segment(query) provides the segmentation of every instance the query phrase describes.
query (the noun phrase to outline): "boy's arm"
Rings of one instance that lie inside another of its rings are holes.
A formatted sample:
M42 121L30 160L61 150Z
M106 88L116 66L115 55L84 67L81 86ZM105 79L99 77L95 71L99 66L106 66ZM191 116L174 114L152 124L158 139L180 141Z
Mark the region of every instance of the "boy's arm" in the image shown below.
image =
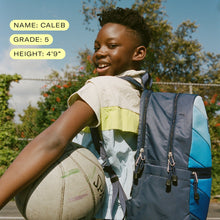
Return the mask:
M68 109L49 127L40 134L24 148L8 169L0 179L0 209L21 189L34 180L58 158L62 153L66 145L78 132L92 121L95 120L95 115L93 111L90 106L81 100L78 100Z

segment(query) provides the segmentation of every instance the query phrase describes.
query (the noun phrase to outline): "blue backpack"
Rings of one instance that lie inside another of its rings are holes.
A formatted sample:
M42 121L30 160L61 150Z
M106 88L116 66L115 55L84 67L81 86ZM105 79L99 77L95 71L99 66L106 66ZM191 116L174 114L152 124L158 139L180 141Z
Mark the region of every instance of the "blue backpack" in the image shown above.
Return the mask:
M205 220L207 216L211 192L211 169L212 165L210 137L208 127L206 111L201 96L190 94L153 92L145 88L131 77L122 77L134 85L141 91L140 112L140 117L135 170L134 177L131 199L127 200L123 193L119 181L113 183L120 189L116 191L125 213L127 220L162 220L166 219L171 220ZM113 173L111 178L115 179L115 174ZM150 77L145 82L149 83Z

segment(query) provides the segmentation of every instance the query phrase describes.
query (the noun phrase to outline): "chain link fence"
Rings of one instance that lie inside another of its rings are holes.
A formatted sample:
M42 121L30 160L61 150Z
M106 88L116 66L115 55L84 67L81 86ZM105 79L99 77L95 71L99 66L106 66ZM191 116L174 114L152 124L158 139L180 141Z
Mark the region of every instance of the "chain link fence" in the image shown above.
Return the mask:
M51 84L56 84L57 82L56 80L44 79L25 78L21 80L20 79L21 83L17 85L16 86L12 92L12 98L10 101L11 106L16 110L16 114L18 115L17 108L21 108L19 114L22 114L21 109L26 107L30 104L32 105L29 100L25 98L25 95L32 96L31 94L30 87L35 88L35 92L33 95L35 98L35 104L40 97L40 93L45 86L46 85ZM197 94L202 96L205 101L206 98L210 98L215 94L220 94L220 84L204 84L196 83L164 82L155 82L154 81L153 86L156 90L160 90L162 92L171 92L182 93ZM24 87L23 92L18 93L16 93L15 89L21 90L22 84L22 82L29 85L26 92ZM219 148L220 146L220 137L218 136L212 138L212 143L215 143ZM31 133L31 131L32 127L25 127L23 131L19 131L19 134L26 133ZM27 142L31 140L31 138L19 136L19 138L18 136L19 141L27 143ZM220 123L216 121L216 125ZM220 105L220 103L217 103L217 105ZM62 82L65 83L65 81ZM15 85L12 86L15 87ZM13 94L14 91L15 94Z

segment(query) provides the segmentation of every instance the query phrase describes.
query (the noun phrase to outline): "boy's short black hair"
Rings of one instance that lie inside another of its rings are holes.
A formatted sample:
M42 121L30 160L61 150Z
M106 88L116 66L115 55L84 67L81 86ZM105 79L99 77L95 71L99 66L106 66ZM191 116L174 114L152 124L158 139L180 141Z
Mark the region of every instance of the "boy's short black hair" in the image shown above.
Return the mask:
M123 25L131 29L136 31L139 35L142 41L142 44L147 48L149 44L150 40L150 30L143 17L136 11L132 9L127 8L125 9L117 7L116 9L110 8L107 9L102 11L102 13L98 14L101 27L108 23L115 23Z

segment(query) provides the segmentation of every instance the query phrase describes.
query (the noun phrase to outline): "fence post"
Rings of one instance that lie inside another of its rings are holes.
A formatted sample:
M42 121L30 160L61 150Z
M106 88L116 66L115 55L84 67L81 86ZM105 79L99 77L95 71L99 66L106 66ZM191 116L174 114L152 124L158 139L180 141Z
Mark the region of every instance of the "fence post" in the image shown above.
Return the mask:
M190 82L189 87L189 93L192 94L193 94L192 84Z

